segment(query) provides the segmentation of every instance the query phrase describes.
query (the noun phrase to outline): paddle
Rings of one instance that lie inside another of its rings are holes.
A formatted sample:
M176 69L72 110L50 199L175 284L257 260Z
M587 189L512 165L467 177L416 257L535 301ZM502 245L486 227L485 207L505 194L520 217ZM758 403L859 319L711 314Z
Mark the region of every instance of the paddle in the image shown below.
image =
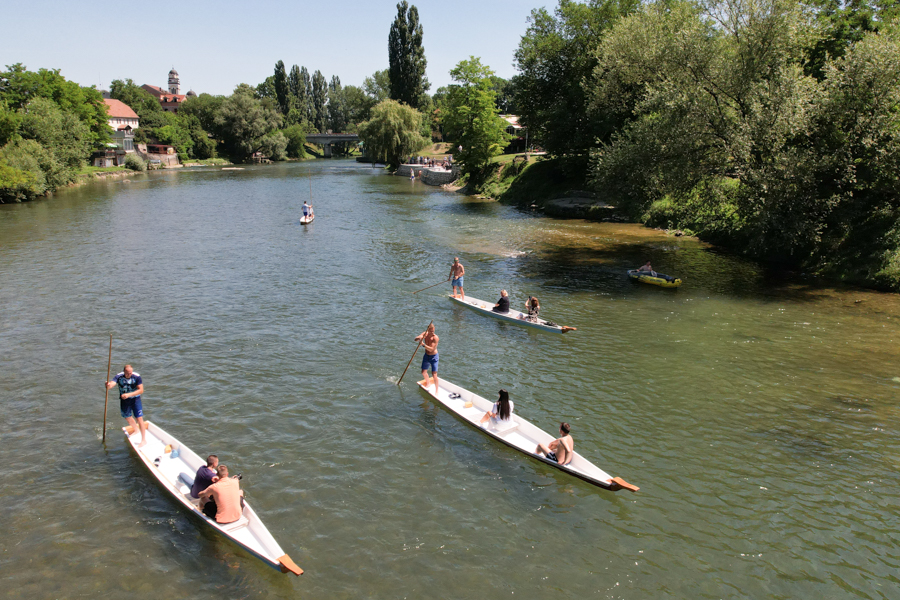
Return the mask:
M423 336L416 348L407 365L397 384L399 386L409 367L419 348L422 344L425 336ZM429 324L429 328L433 324L433 320ZM426 331L427 333L427 326Z
M413 294L417 294L419 292L424 291L445 283L451 280L448 276L448 280L442 280L442 281L438 283L422 289L413 292Z
M104 413L103 422L102 443L105 443L106 421L107 417L108 395L109 388L106 385L109 380L110 375L111 363L112 335L110 334L109 350L108 367L107 377L104 384L105 392L105 396Z

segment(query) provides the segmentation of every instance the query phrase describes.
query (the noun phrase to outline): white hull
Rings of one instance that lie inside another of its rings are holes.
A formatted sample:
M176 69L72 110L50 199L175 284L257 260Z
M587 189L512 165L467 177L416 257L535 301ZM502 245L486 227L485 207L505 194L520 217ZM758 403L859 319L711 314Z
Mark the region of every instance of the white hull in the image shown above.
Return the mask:
M190 497L190 490L196 471L206 462L178 440L154 424L147 423L147 444L141 448L137 447L141 439L140 433L127 434L129 428L124 428L126 439L132 449L156 479L182 506L219 533L233 541L272 567L286 573L291 572L299 576L303 571L285 554L246 500L242 518L235 523L221 524L203 514L198 507L198 500ZM171 455L175 449L179 455L173 459ZM166 446L171 446L170 452L166 452Z
M314 215L310 215L309 217L301 217L300 222L302 224L308 224L312 222L313 221L315 217Z
M537 322L532 322L525 319L526 314L511 308L507 314L494 312L492 309L495 303L490 303L467 295L464 300L450 295L449 298L456 303L469 308L475 311L500 320L514 323L520 325L554 333L565 333L571 330L575 330L578 328L558 325L551 325L548 321L539 318Z
M479 422L484 414L493 407L494 403L439 377L440 392L435 396L433 384L425 388L420 381L419 387L446 407L458 417L482 432L534 458L595 485L614 491L625 488L635 492L638 488L617 477L613 477L583 457L577 451L571 463L564 466L541 455L534 452L539 443L550 444L555 438L514 413L511 417L512 424L490 420L483 424ZM466 407L466 403L472 403L470 407ZM459 396L454 398L450 394Z

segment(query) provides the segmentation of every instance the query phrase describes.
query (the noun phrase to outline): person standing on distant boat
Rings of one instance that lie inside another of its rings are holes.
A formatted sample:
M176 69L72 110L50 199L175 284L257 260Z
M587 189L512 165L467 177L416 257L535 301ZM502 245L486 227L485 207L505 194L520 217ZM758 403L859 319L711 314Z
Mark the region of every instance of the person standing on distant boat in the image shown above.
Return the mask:
M416 337L414 341L421 341L425 351L421 367L423 380L421 383L427 388L430 384L427 370L430 365L435 388L435 395L438 395L438 371L439 355L437 349L439 338L436 334L434 325L430 324L425 332Z
M498 400L493 404L492 409L484 414L479 423L485 423L488 419L509 422L511 419L514 404L509 398L508 390L502 389L498 393Z
M536 448L535 453L544 455L549 459L563 466L568 465L572 460L574 456L574 441L570 433L570 426L567 422L562 422L559 429L560 437L546 445L540 443Z
M308 218L309 216L313 214L313 210L311 205L310 205L305 201L304 201L302 209L304 218Z
M508 293L505 289L501 291L501 296L497 304L492 308L493 312L504 314L507 314L509 311L509 304Z
M133 432L141 431L141 441L138 447L142 447L147 443L146 436L146 431L143 419L141 396L144 390L141 376L134 372L131 365L125 365L123 371L116 375L113 380L106 382L106 388L110 389L118 385L119 389L120 406L121 414L133 429Z
M451 281L452 289L452 297L464 300L465 299L463 285L463 278L465 271L463 265L459 262L459 258L455 256L451 269L449 279ZM459 296L456 292L457 286L459 289Z

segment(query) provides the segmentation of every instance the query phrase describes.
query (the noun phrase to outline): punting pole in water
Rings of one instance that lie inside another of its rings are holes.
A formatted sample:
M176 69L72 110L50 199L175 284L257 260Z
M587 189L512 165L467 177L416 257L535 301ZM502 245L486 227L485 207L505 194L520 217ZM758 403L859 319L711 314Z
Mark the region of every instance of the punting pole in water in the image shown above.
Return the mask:
M450 281L449 277L448 279L442 281L438 283L422 289L413 292L413 294L417 294L419 292L424 291L445 283L449 281Z
M108 381L110 376L111 362L112 334L110 334L109 349L108 366L107 377L104 383L105 392L105 396L104 413L103 422L102 443L105 443L106 421L107 417L108 395L109 388L107 386Z
M422 340L420 340L403 373L398 381L397 385L399 386L409 367L419 348L422 344L424 340L424 334ZM429 328L433 324L433 320L429 324ZM427 326L426 331L427 333Z

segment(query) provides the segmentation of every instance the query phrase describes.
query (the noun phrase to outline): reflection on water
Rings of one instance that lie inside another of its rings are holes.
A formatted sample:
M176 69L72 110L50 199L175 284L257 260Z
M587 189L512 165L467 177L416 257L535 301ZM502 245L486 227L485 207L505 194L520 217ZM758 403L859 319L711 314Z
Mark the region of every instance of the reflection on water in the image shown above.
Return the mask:
M12 598L99 596L205 597L337 597L502 597L771 598L838 597L890 598L896 570L893 498L898 495L898 300L896 295L828 287L802 275L774 273L696 241L632 225L552 220L490 202L451 194L345 160L228 170L162 172L66 191L49 200L0 208L0 463L3 467L0 567ZM115 333L114 368L129 360L145 378L147 415L200 452L213 451L244 474L243 487L270 530L307 574L288 580L197 525L155 486L120 438L114 400L107 446L99 445L107 334ZM415 346L411 339L433 318L440 336L441 375L490 398L501 386L509 390L519 413L547 430L568 419L579 450L607 470L642 487L637 495L599 491L497 444L431 403L416 390L417 359L399 387L395 384ZM544 316L580 329L558 337L486 318L446 300L449 284L410 293L446 278L453 255L466 265L466 293L490 301L506 288L516 308L531 294L540 297ZM623 272L646 261L686 282L676 291L631 282ZM311 195L318 219L306 228L298 225L300 203Z

